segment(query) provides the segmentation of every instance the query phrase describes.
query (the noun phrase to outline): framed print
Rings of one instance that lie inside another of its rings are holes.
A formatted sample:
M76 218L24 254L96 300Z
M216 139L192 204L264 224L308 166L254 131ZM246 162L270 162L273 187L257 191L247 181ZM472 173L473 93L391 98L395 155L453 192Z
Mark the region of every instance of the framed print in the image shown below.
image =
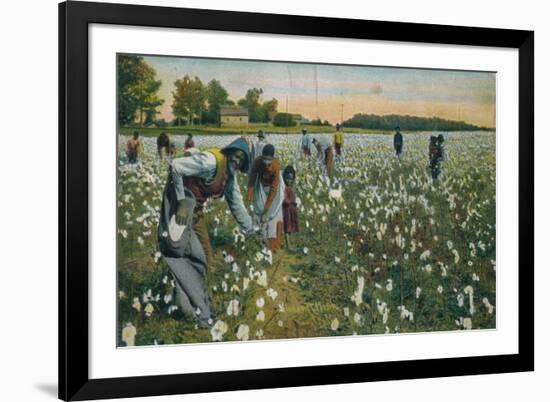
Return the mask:
M78 400L525 371L534 370L533 260L534 32L526 31L80 2L60 3L60 106L59 398Z

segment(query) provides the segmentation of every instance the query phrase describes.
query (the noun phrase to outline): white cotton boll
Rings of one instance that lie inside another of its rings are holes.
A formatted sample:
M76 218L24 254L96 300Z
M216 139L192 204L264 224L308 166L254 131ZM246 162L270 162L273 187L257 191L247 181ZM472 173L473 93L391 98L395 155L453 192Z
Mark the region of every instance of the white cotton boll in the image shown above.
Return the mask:
M223 335L227 332L228 328L227 324L224 322L220 320L218 320L211 329L210 334L211 332L212 340L215 341L221 341L223 337Z
M282 320L278 320L277 323L277 324L279 327L283 327L283 321Z
M484 305L488 311L488 314L492 315L494 310L494 307L485 296L482 300L482 301Z
M267 287L268 285L267 272L264 270L262 270L258 277L256 281L258 284L259 285L263 287Z
M259 308L263 308L264 304L265 306L265 301L263 297L261 297L256 300L256 306Z
M277 298L278 294L278 292L271 288L269 288L266 292L267 296L272 298L272 300L275 300Z
M472 315L473 316L475 312L474 299L474 290L472 286L469 285L464 288L464 293L469 296L469 309L470 315Z
M357 313L355 313L353 318L355 323L360 325L361 321L361 315Z
M339 327L339 322L337 318L334 318L331 323L331 328L333 331L337 331Z
M416 299L418 299L419 298L422 291L423 290L419 287L417 287L416 289L415 296L416 294Z
M265 319L265 314L263 310L261 310L257 313L256 318L256 320L259 321L264 321Z
M135 346L135 337L137 333L137 332L136 328L131 324L133 323L128 322L123 329L121 335L121 340L125 342L126 346Z
M164 295L163 299L165 304L169 304L170 303L172 299L172 294L170 293L168 293Z
M464 318L463 322L463 326L465 330L472 330L472 322L471 318L467 317L468 318Z
M243 279L243 292L248 288L250 280L250 279L246 277L244 278Z
M310 250L306 247L303 248L303 252L306 256L307 255L309 251Z
M457 250L455 249L453 249L452 252L454 256L454 263L457 264L459 263L460 259L460 257Z
M472 275L472 279L475 283L475 281L480 281L480 277L477 274L473 273Z
M364 277L360 276L357 279L357 289L353 292L355 293L351 296L351 300L358 306L363 302L362 296L363 294L365 281Z
M348 307L344 307L343 310L344 316L349 317L350 312Z
M238 339L242 341L247 341L249 338L249 326L245 324L240 324L238 328L236 336L237 338Z
M462 293L461 293L457 295L457 303L459 307L463 307L464 303L464 297Z
M443 293L443 288L440 284L437 288L437 292L441 294Z
M148 302L144 310L147 317L149 317L153 314L154 310L154 308L152 304Z
M386 288L387 291L392 291L393 289L393 283L392 279L388 279L387 281Z
M228 316L237 316L239 313L239 301L236 299L234 299L229 302L226 312Z
M431 253L431 251L430 250L426 250L420 255L420 259L424 261L428 259L430 257Z
M229 254L224 251L223 253L224 255L224 261L229 264L230 264L235 261L233 256Z

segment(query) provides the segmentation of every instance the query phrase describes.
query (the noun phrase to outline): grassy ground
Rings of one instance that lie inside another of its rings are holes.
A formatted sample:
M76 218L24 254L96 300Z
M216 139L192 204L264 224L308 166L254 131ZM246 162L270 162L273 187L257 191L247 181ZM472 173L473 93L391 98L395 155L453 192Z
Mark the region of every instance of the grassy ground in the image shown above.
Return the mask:
M412 134L406 140L404 157L399 161L391 152L391 138L384 136L346 136L345 159L335 161L335 178L329 183L315 160L299 160L295 154L297 137L271 136L283 165L294 164L298 171L296 191L300 201L300 233L291 239L291 247L279 250L269 262L255 238L242 239L235 230L236 224L223 199L209 203L207 217L215 258L208 271L208 286L217 319L224 324L223 340L237 340L246 326L247 339L272 339L323 336L495 328L496 318L495 169L494 134L453 134L446 140L449 158L443 165L444 176L434 183L428 174L426 157L428 136ZM137 329L136 345L208 342L212 340L212 328L199 329L193 320L173 310L171 279L167 268L157 253L156 228L162 190L166 179L167 164L155 162L155 140L146 138L143 164L137 168L124 165L121 143L121 165L119 171L118 248L119 330L129 322ZM226 141L223 136L197 137L199 147L222 146ZM339 199L330 198L329 189L342 191ZM239 308L232 312L227 309L235 300ZM244 176L239 181L244 190ZM226 262L228 254L234 262Z

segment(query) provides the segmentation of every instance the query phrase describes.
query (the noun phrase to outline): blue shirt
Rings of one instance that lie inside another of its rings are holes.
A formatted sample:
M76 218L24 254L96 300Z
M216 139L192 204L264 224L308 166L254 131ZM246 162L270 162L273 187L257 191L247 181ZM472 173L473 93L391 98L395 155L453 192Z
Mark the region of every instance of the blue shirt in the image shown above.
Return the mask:
M304 148L311 149L312 143L312 141L310 135L306 133L307 134L303 134L301 140L301 144L302 148Z

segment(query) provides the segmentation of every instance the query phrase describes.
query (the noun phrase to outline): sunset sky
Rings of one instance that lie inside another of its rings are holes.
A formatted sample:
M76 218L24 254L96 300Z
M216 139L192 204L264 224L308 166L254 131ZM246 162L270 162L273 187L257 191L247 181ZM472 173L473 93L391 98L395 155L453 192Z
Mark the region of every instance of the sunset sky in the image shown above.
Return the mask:
M287 110L292 113L299 113L310 119L318 117L336 124L341 119L342 103L344 120L358 113L385 114L405 114L430 117L435 116L453 120L459 120L482 126L495 127L495 110L496 78L495 73L374 67L267 62L175 57L156 57L146 56L145 60L157 71L157 76L162 82L160 95L165 101L160 110L160 117L169 120L173 118L171 107L174 82L185 75L198 76L205 85L213 78L219 80L229 93L230 99L236 101L244 96L248 88L263 88L263 100L275 98L279 101L279 112Z

